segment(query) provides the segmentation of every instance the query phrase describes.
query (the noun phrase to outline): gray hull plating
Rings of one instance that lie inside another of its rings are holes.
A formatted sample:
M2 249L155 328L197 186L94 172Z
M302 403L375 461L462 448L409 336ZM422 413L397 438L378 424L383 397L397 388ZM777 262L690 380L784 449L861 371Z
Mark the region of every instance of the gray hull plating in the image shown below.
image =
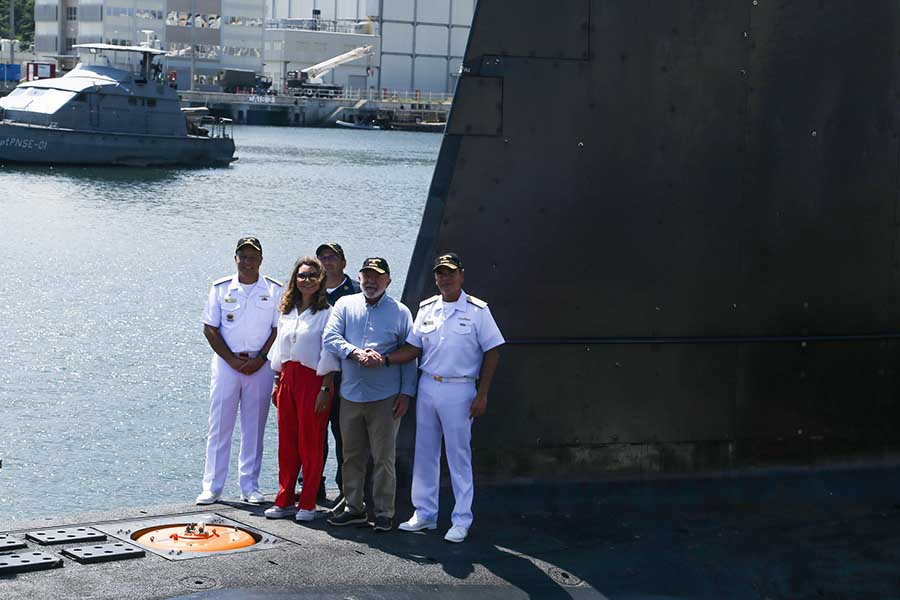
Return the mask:
M69 164L74 165L189 166L224 166L234 160L234 141L230 138L212 138L192 136L170 136L72 130L23 125L4 120L0 124L0 163Z

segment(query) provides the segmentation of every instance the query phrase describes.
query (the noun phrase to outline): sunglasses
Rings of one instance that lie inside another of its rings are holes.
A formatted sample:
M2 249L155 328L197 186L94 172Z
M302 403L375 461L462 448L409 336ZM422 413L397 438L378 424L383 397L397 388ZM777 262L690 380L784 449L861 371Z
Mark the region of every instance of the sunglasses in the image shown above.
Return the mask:
M297 279L302 280L315 280L320 277L320 273L297 273Z

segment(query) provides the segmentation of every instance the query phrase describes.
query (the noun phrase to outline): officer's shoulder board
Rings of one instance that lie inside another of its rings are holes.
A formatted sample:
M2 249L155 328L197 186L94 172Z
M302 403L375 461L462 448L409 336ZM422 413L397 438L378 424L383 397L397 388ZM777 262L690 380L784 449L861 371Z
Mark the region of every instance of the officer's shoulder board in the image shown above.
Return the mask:
M435 295L431 297L420 302L419 306L422 307L432 303L438 300L441 296L439 295Z
M270 282L280 287L283 287L283 283L269 276L264 276L265 279Z
M227 282L230 282L232 280L233 276L226 276L216 280L213 282L213 286L217 286Z
M484 301L476 297L467 294L467 302L470 303L479 308L485 308L489 305Z

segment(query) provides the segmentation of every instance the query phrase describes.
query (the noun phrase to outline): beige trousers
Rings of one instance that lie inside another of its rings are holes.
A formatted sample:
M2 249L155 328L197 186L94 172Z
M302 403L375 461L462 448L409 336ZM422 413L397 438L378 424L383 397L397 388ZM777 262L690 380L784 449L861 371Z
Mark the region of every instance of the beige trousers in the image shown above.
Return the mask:
M401 419L393 419L393 407L396 395L379 401L360 403L341 398L340 415L340 425L343 442L343 490L349 512L360 512L365 511L364 492L367 461L370 452L373 460L373 499L375 516L393 518L395 506L396 482L395 463L396 437Z

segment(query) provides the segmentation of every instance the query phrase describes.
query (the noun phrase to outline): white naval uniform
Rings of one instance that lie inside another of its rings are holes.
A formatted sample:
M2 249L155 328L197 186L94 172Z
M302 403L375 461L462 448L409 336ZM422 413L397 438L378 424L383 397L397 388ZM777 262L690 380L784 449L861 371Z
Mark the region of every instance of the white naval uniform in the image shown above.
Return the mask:
M419 383L416 408L416 439L411 497L418 517L423 520L436 521L438 512L441 440L443 435L455 501L451 519L453 525L469 528L473 518L471 510L473 491L471 459L471 427L470 408L476 394L475 382L479 374L484 353L505 342L486 303L463 292L455 303L445 303L439 295L422 302L407 343L422 349L419 367L422 371Z
M248 494L259 489L258 483L263 449L263 435L268 413L273 377L269 362L251 375L245 375L233 369L215 352L212 357L209 424L203 490L217 494L222 492L227 475L230 458L232 435L239 406L241 415L241 444L239 458L239 482L242 493ZM255 284L242 285L235 275L217 280L210 289L203 316L204 323L218 329L229 349L236 354L247 352L252 358L258 354L277 325L280 313L277 308L282 295L281 283L261 275Z

